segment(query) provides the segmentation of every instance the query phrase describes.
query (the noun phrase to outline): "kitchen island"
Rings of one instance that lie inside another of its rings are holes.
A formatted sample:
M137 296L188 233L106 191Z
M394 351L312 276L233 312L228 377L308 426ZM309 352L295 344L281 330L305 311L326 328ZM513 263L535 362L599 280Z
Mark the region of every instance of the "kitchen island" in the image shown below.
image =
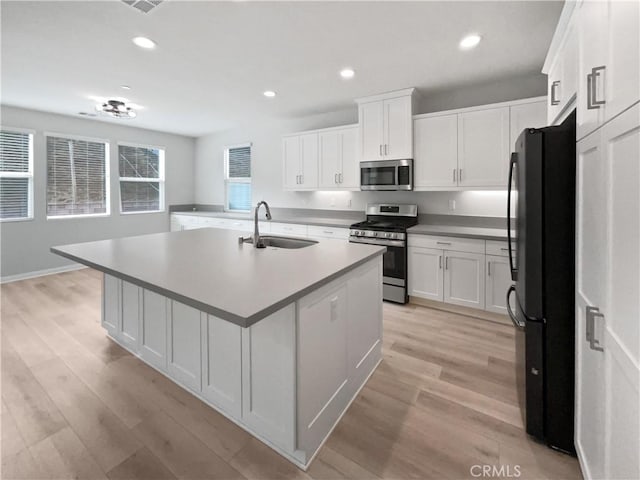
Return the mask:
M240 232L207 228L62 246L50 249L55 253L103 272L102 324L112 339L305 470L309 463L382 358L382 247L327 240L299 249L268 248L256 249L251 245L238 243Z

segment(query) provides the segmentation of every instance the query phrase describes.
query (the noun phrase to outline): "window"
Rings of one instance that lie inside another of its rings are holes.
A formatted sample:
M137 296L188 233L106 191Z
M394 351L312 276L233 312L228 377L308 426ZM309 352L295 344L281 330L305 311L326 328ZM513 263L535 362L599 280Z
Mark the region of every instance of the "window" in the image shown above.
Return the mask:
M0 220L13 220L33 218L33 134L15 129L0 129Z
M56 136L51 135L46 137L47 161L47 217L66 217L82 215L102 215L109 214L108 155L108 144L104 141Z
M122 213L149 212L164 211L164 150L156 147L148 147L123 144L118 145L118 156L120 183L120 200Z
M251 207L251 143L225 148L225 180L226 202L226 209L234 211L250 211Z

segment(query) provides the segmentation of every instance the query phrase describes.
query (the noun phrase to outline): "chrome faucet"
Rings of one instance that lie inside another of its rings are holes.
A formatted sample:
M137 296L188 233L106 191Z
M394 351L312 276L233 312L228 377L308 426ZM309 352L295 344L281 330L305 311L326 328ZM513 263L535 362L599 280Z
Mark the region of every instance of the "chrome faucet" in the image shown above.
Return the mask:
M259 210L261 205L264 205L266 210L266 219L271 220L272 218L269 206L266 201L259 201L255 208L254 223L254 229L253 242L254 248L265 248L265 245L260 241L258 217Z

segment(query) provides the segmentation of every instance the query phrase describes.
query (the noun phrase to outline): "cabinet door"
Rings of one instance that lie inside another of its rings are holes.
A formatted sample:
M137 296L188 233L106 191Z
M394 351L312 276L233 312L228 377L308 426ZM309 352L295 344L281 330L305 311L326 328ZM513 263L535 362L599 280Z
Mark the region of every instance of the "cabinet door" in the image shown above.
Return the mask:
M444 259L442 250L436 249L416 247L408 247L408 285L409 295L422 298L439 301L443 301L443 265Z
M444 276L444 302L474 308L484 309L485 298L485 292L484 283L485 275L484 254L444 251L444 258L445 269Z
M414 124L414 181L415 187L448 186L457 186L458 152L457 138L458 132L457 115L444 115L442 116L415 119Z
M413 158L413 131L412 108L412 100L411 96L405 96L383 101L384 114L384 130L383 153L384 158L388 160Z
M300 178L301 159L300 140L300 136L283 137L283 180L285 189L295 189L299 188Z
M506 305L506 296L508 288L512 285L511 275L508 257L500 256L486 255L486 288L485 309L492 312L503 314L507 314ZM512 309L515 307L512 304Z
M167 365L166 351L167 345L167 298L151 291L147 290L143 290L142 297L142 314L140 342L140 353L142 358L146 361L162 371L166 371Z
M340 131L334 130L333 131L321 132L318 139L319 149L319 187L332 189L339 187L339 175L341 172L341 135Z
M547 96L547 124L552 125L558 116L561 110L562 92L564 86L562 84L563 63L564 57L560 51L548 73L547 80L548 85ZM514 139L514 132L511 130L511 137L510 146L513 148L518 133Z
M241 354L242 350L241 339L241 327L230 322L210 315L206 315L202 324L203 329L201 333L202 341L202 395L224 411L236 418L241 418L241 390L242 386L241 379Z
M606 70L606 89L605 122L611 119L633 104L640 100L640 1L617 0L609 2L608 46Z
M121 286L122 290L121 295L121 309L122 307L121 332L120 337L124 344L133 351L137 353L138 349L140 314L140 288L128 282L122 281Z
M103 277L102 314L102 325L111 337L117 338L120 327L120 294L121 296L120 280L110 275L104 274Z
M201 316L200 311L176 301L171 301L171 313L169 318L168 345L168 371L171 377L180 383L196 391L200 391L201 385Z
M578 66L577 124L577 140L582 138L597 128L604 120L604 106L591 105L596 101L604 100L604 86L608 81L608 73L606 68L607 60L607 25L609 1L587 0L580 5L578 13L579 55ZM605 70L592 70L604 66ZM590 87L593 80L593 91ZM625 31L620 34L625 35Z
M309 134L300 135L301 159L301 173L300 188L303 189L316 189L318 186L318 133L313 133Z
M340 147L341 155L341 169L339 173L340 188L351 189L356 189L360 187L360 176L358 146L358 127L351 127L340 131L340 137L341 143Z
M503 107L458 114L458 163L459 167L458 184L462 186L493 186L499 188L506 188L507 184L510 147L509 142L509 107Z
M539 128L547 125L546 116L546 103L544 102L538 102L516 105L510 107L510 139L509 148L513 151L518 137L525 128Z
M384 141L384 133L383 135L384 125L383 102L380 101L361 104L359 108L360 142L361 161L382 160L383 158L382 150Z

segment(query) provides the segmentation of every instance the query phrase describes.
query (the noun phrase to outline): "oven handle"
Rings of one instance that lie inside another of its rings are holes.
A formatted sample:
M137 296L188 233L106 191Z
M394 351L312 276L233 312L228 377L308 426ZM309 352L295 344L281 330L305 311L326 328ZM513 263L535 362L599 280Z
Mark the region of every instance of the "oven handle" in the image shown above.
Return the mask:
M401 247L405 247L405 242L401 240L389 240L369 238L350 237L349 241L352 243L357 243L378 245L385 246Z

